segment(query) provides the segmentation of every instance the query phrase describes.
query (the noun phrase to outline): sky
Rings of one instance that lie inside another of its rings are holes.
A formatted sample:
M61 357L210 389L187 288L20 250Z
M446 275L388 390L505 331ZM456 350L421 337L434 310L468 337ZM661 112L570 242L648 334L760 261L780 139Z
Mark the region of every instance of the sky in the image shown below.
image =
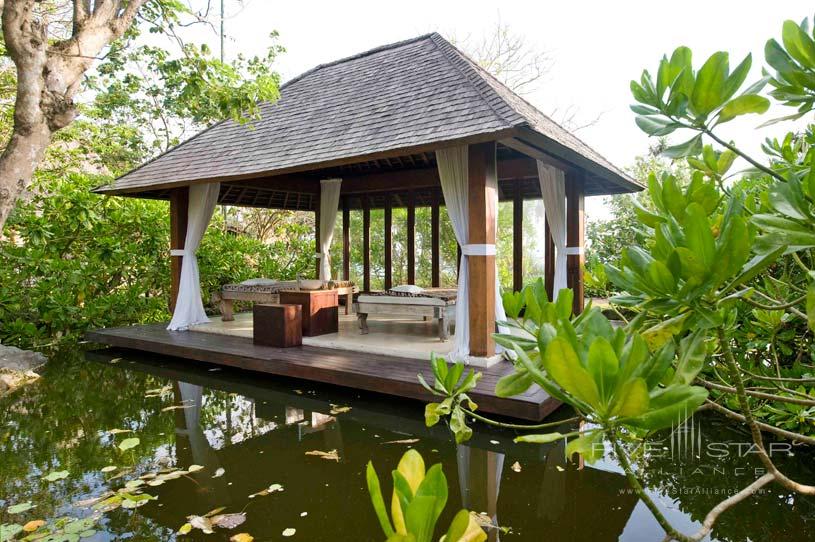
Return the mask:
M600 119L576 134L621 168L632 164L636 156L648 152L649 138L635 126L628 83L646 68L653 73L661 57L681 44L691 47L697 68L713 51L730 51L732 68L748 53L753 53L753 72L748 82L760 77L764 43L771 37L779 38L782 22L787 19L799 20L814 13L812 2L781 0L771 2L714 0L674 2L644 1L505 1L501 2L422 0L402 2L370 1L325 2L321 1L282 2L269 0L226 0L225 56L262 54L270 42L267 35L273 30L280 32L280 42L287 50L276 65L284 81L316 65L432 31L477 40L494 29L497 19L524 38L531 47L548 53L553 64L536 91L524 97L545 113L573 108L579 119ZM759 132L754 128L761 122L756 117L733 120L722 133L754 153L765 136L786 131L784 125ZM606 214L601 198L590 198L587 204L588 219L601 218ZM205 37L217 52L217 36L210 32Z

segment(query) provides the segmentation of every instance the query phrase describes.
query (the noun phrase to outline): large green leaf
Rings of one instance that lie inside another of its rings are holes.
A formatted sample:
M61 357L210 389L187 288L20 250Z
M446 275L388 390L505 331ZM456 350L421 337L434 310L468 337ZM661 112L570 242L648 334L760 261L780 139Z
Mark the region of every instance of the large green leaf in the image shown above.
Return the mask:
M550 342L543 357L543 364L549 376L568 393L581 400L595 409L599 408L600 402L599 392L595 382L587 370L582 366L572 345L562 337L558 336Z
M708 390L697 386L673 385L658 392L651 397L649 409L646 413L633 418L625 419L624 423L636 427L649 430L657 430L681 424L686 419L695 412L697 408L703 404L708 395Z
M714 265L715 255L715 242L705 210L696 202L689 204L686 210L685 232L685 236L688 249L698 257L701 263L706 269L710 269Z
M729 67L729 58L727 52L717 52L709 57L697 74L691 98L691 103L695 112L701 116L705 116L721 105L725 99L725 85L728 77Z
M504 376L497 382L495 390L496 395L500 397L510 397L522 394L532 385L533 381L532 377L529 372L524 369L517 369L514 372Z
M394 530L389 517L388 517L384 500L382 495L378 476L371 461L369 461L366 470L366 478L368 489L376 515L386 537L390 537L394 534Z
M603 337L598 337L591 343L588 353L588 370L597 385L599 392L604 404L609 401L616 386L616 379L619 369L619 361L615 352L608 340Z
M764 97L756 95L742 95L731 100L724 105L721 110L718 117L719 123L727 122L741 115L754 113L755 114L763 114L768 110L770 103L768 99Z
M815 42L801 28L798 24L791 20L784 21L782 29L782 40L786 49L790 56L807 68L815 69Z
M557 441L563 439L564 435L558 432L550 432L552 433L540 434L535 434L523 435L515 438L514 441L518 442L540 444L545 444Z
M679 384L691 384L702 368L706 357L705 336L703 332L698 331L682 339L674 377L672 383Z
M573 440L569 441L565 449L566 456L569 460L574 453L579 453L588 463L592 464L603 457L604 453L604 448L602 439L603 435L602 431L596 431L582 436Z
M680 124L666 117L659 115L638 115L635 119L637 126L646 133L651 136L659 137L668 135L682 126Z
M648 410L650 399L646 381L643 378L637 377L626 381L620 388L614 399L609 412L609 417L636 417Z
M815 246L815 232L811 228L796 221L769 214L756 214L751 217L751 221L761 229L770 234L769 238L776 246L780 245L784 245L800 247L811 247Z

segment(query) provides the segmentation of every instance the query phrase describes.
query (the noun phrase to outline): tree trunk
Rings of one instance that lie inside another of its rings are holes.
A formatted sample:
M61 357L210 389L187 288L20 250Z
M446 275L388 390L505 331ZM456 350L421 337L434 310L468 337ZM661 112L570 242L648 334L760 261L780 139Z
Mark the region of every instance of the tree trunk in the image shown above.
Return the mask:
M35 169L41 160L50 141L51 132L43 121L25 134L15 131L12 135L8 145L0 158L0 231L1 231L19 196L30 184Z

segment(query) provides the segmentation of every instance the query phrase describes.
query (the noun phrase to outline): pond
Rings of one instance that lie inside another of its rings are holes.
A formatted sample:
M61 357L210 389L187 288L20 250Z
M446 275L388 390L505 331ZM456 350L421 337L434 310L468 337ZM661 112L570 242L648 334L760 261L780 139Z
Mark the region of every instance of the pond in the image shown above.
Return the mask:
M449 486L448 507L439 525L446 525L460 506L482 513L502 528L489 530L491 541L662 540L661 531L645 507L632 495L620 469L610 456L593 466L566 462L563 447L512 443L514 433L477 426L472 441L457 446L445 427L425 428L421 403L152 356L109 350L54 358L39 382L0 400L0 523L9 534L13 526L44 519L37 533L54 528L53 540L123 540L146 541L185 540L227 540L237 533L250 533L256 540L383 541L368 495L364 477L366 462L373 460L389 500L389 473L409 446L420 451L428 464L442 462ZM690 427L651 443L647 486L674 524L689 532L715 503L753 479L760 463L739 444L750 442L746 433L715 416L699 415ZM724 515L714 533L717 540L815 540L815 499L793 496L775 486ZM215 527L212 535L195 528L187 535L176 534L190 517L221 508L218 514L245 513L245 522L233 529ZM815 482L815 463L810 452L797 448L778 460L790 475L806 483ZM86 518L85 522L60 522L58 518Z

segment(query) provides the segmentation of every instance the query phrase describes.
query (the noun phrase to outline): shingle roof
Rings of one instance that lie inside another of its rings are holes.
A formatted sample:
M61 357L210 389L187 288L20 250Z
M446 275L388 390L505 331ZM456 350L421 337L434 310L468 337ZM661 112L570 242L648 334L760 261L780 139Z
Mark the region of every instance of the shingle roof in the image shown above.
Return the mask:
M437 33L432 33L365 52L361 54L319 66L287 82L281 89L281 97L276 103L261 103L259 119L247 124L226 120L212 126L97 191L108 193L135 193L160 186L183 185L194 181L239 179L329 165L339 160L369 156L384 152L450 142L474 136L494 134L498 137L512 130L529 129L587 160L596 174L626 191L638 188L637 184L594 150L519 97L483 70Z

